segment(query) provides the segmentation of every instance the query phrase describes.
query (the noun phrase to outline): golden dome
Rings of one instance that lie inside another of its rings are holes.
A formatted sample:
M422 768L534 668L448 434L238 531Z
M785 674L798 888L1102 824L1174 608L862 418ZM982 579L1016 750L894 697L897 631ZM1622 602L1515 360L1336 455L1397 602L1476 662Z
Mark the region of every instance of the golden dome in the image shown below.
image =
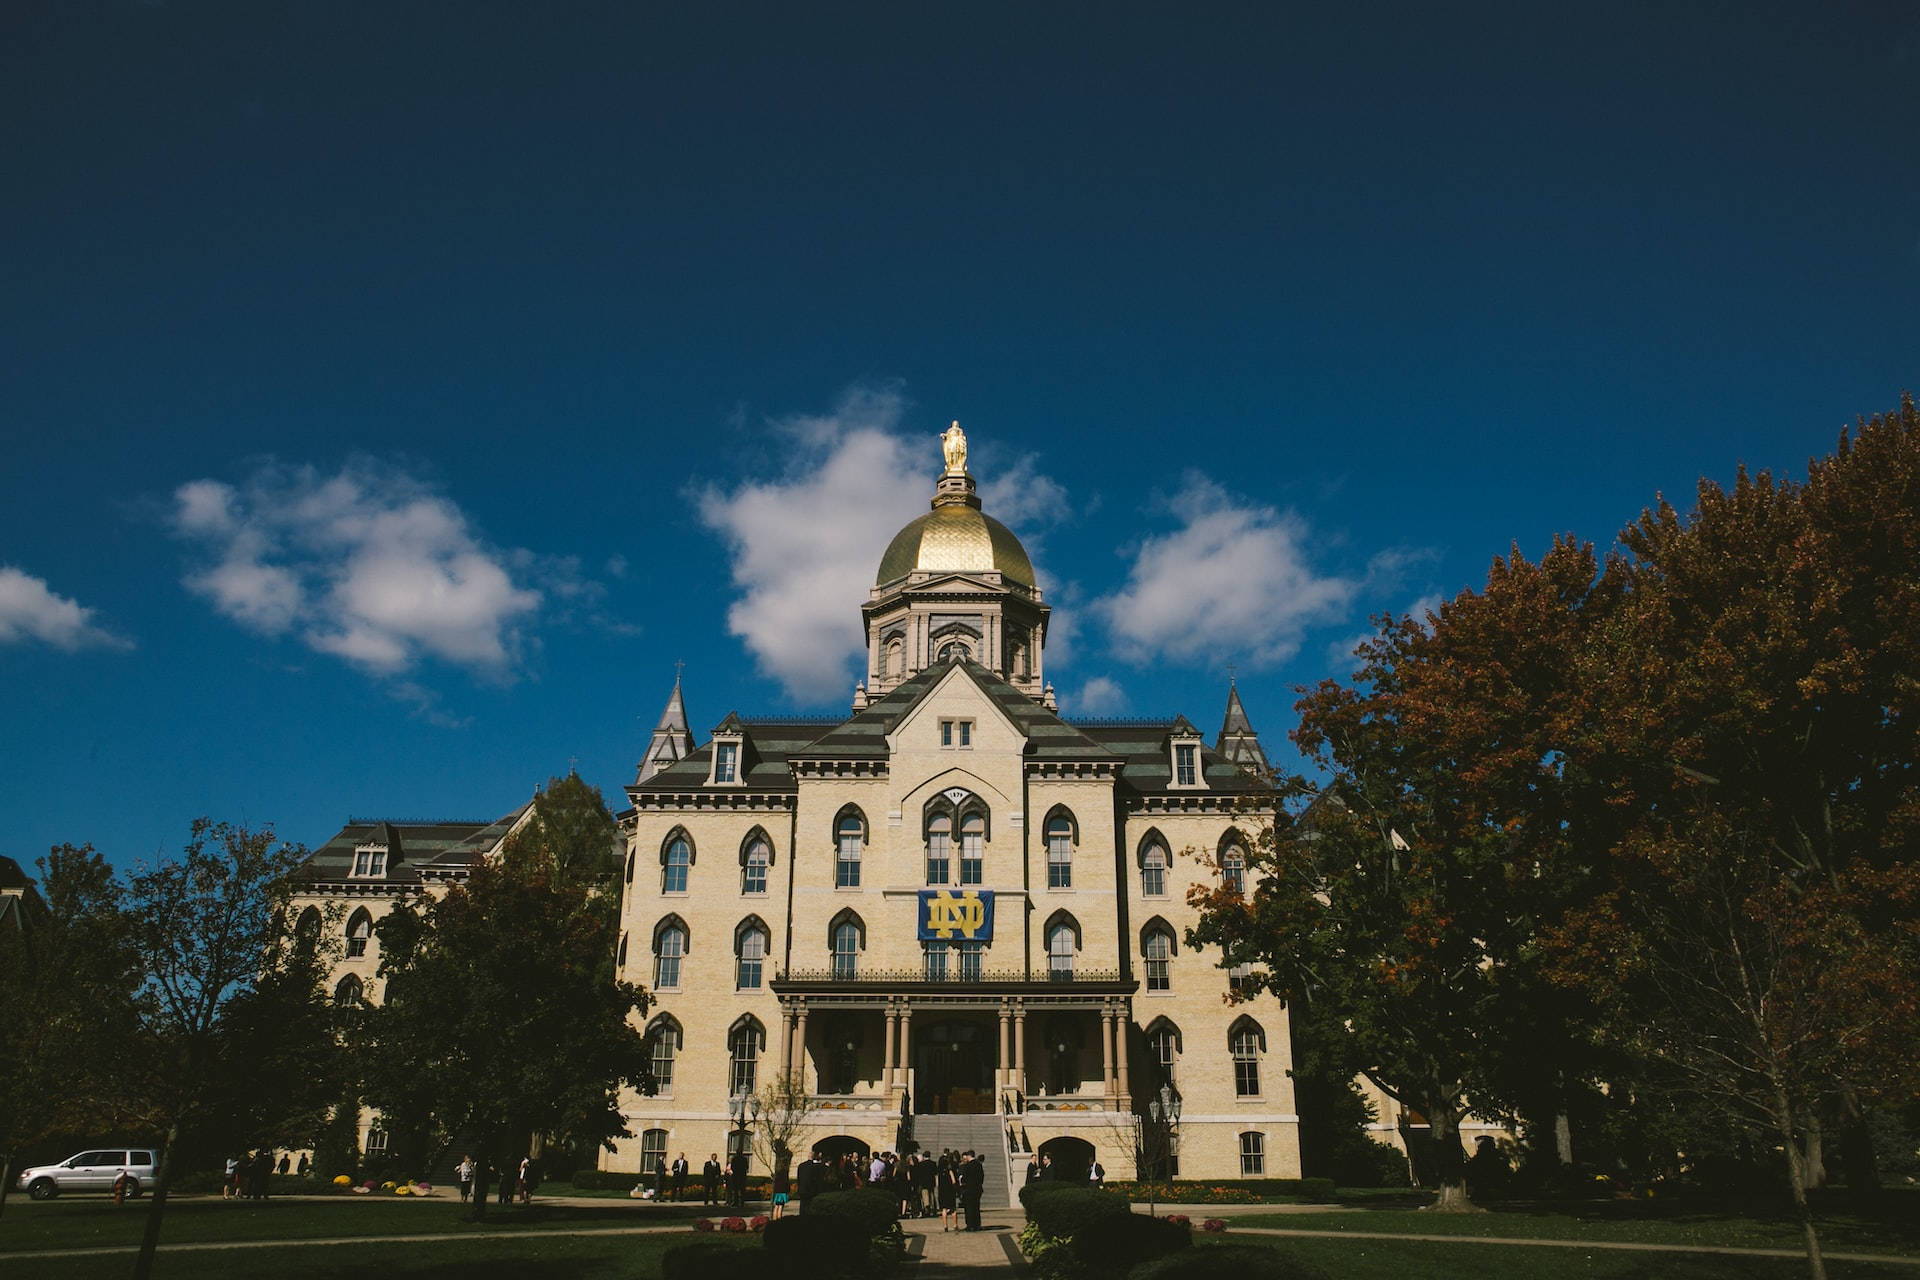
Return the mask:
M1033 564L1016 536L1001 523L985 515L975 506L957 502L941 505L909 523L892 540L880 563L875 585L883 585L917 571L936 572L998 572L1003 579L1030 588L1037 587Z

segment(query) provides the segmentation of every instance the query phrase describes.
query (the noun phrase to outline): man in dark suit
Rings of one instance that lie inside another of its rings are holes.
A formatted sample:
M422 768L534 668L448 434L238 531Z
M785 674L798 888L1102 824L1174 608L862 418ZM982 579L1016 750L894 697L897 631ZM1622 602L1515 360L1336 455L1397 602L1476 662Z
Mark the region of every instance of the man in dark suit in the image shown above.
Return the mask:
M980 1212L985 1178L983 1162L975 1152L969 1150L964 1154L961 1175L961 1200L965 1218L965 1231L976 1231L982 1229Z
M795 1167L795 1184L794 1195L802 1215L811 1198L823 1189L825 1167L814 1155L810 1154Z
M719 1200L722 1167L717 1158L717 1153L711 1153L703 1168L704 1186L704 1204L715 1205Z
M729 1172L729 1205L739 1207L744 1206L746 1202L746 1188L748 1173L748 1157L745 1151L735 1153L731 1158Z
M671 1169L673 1180L673 1199L677 1202L684 1200L689 1169L689 1164L683 1151L672 1164Z

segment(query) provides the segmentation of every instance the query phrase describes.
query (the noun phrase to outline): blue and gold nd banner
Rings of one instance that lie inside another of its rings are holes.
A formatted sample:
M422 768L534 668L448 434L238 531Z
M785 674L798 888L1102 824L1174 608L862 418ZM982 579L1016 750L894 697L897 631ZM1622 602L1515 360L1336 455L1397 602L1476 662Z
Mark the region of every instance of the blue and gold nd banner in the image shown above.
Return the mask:
M922 941L951 940L988 942L992 939L993 916L993 892L969 889L959 891L943 890L921 890L918 895L918 938Z

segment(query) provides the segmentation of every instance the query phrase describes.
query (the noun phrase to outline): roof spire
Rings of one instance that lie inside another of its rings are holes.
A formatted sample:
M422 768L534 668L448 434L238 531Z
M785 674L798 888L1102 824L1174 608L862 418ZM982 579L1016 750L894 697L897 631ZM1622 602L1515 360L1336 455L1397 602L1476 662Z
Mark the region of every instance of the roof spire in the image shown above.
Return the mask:
M664 768L686 757L691 751L691 738L682 690L682 673L685 661L676 661L676 675L673 689L649 742L645 756L638 766L637 782L643 782Z
M1230 668L1230 684L1228 700L1221 730L1214 749L1237 764L1264 773L1270 771L1270 765L1237 692L1237 686Z

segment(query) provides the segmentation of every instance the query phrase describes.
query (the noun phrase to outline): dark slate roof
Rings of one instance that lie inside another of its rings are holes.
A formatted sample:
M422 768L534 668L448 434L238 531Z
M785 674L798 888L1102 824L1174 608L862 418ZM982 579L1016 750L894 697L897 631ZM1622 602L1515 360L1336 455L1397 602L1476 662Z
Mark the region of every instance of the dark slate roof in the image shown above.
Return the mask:
M1170 790L1169 737L1177 732L1197 737L1199 732L1185 719L1069 722L978 663L963 662L967 674L1029 741L1029 760L1065 763L1108 763L1122 766L1122 782L1139 793ZM951 663L940 663L922 670L844 721L757 719L730 715L722 724L737 728L751 744L744 787L726 790L792 791L797 787L790 764L793 759L885 760L888 736L948 673ZM629 789L632 794L687 792L705 788L710 769L712 745L709 741L680 762ZM1262 789L1260 783L1201 741L1204 775L1211 791L1244 792Z
M356 884L419 885L423 871L459 871L471 866L477 858L496 845L525 811L525 805L493 821L397 822L350 820L338 833L314 851L293 877L297 882L352 881ZM389 845L387 872L383 879L356 878L351 875L355 849L362 844ZM400 845L396 859L391 843L395 837Z
M18 863L10 857L0 855L0 889L28 889L32 882Z

